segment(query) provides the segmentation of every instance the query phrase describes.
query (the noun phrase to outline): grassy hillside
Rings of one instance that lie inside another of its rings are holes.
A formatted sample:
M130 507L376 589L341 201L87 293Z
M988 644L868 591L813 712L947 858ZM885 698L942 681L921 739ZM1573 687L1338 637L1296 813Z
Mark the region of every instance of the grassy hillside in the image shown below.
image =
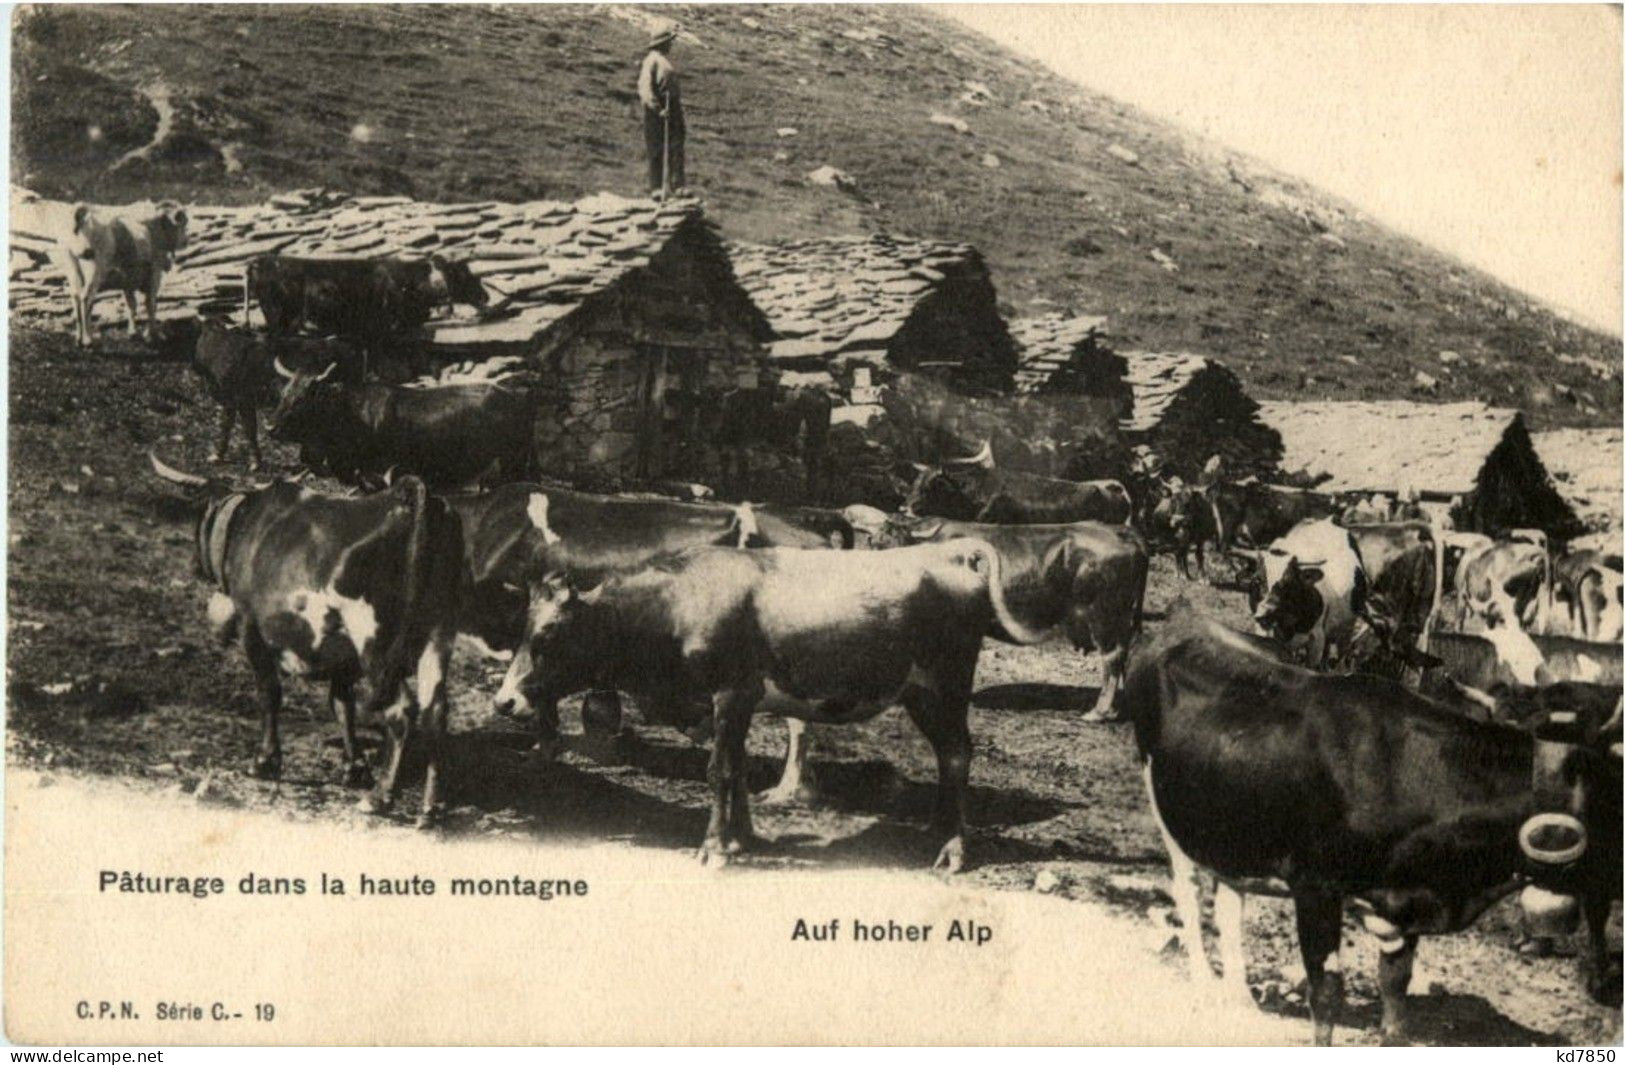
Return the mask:
M1225 358L1259 397L1476 399L1526 408L1536 426L1617 423L1620 407L1620 342L1570 323L1484 275L1364 219L1348 206L1057 77L962 28L909 7L665 7L692 37L678 46L690 123L690 176L728 235L759 241L875 230L972 241L988 254L1003 301L1017 314L1057 308L1108 314L1120 347L1193 348ZM602 189L636 193L642 164L632 85L649 14L640 9L549 7L62 7L19 13L14 48L13 177L50 196L120 200L166 195L218 203L256 200L275 190L314 185L440 199L571 197ZM856 194L807 182L807 172L831 164L855 180Z

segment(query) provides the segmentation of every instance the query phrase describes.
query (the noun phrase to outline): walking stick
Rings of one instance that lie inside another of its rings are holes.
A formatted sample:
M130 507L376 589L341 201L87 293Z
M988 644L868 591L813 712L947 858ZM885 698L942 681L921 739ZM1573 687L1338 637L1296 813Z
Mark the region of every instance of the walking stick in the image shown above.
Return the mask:
M663 117L662 162L662 200L669 199L671 194L670 177L670 131L671 127L670 100L669 96L664 100Z

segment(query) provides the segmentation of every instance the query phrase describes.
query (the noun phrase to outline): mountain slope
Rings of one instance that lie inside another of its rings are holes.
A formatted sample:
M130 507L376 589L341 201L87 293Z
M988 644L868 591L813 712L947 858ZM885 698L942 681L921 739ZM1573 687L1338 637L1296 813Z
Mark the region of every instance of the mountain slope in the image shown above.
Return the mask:
M673 14L693 38L678 45L690 125L689 173L727 235L768 241L873 230L974 242L989 257L1002 300L1017 314L1059 308L1109 315L1118 347L1197 350L1224 358L1260 398L1470 398L1526 409L1537 426L1617 423L1620 406L1620 342L1562 319L1506 286L1363 218L1350 207L1064 80L964 29L911 7L518 8L420 6L299 8L58 7L20 13L14 43L14 179L54 197L122 200L167 194L213 203L256 200L273 191L316 184L437 199L572 197L601 189L637 192L643 160L631 86L649 19ZM829 164L851 175L857 194L808 183L806 173ZM1419 372L1437 383L1419 392Z

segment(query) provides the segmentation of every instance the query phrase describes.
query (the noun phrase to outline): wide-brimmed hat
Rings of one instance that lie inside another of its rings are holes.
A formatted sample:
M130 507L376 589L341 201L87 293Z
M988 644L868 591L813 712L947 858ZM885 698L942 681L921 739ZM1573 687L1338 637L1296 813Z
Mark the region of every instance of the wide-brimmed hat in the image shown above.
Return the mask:
M652 49L674 40L678 33L678 26L674 23L651 31L646 47Z

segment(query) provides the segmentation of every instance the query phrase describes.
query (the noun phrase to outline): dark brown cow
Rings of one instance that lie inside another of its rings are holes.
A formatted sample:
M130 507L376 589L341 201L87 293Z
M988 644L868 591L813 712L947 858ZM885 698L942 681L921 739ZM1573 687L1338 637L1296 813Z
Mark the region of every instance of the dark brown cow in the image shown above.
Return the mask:
M1134 507L1125 485L1115 480L1077 482L996 468L989 443L985 443L979 455L937 466L921 467L902 507L905 513L995 524L1049 524L1082 521L1122 524L1129 521Z
M462 522L470 587L462 630L494 653L523 652L526 582L539 575L561 576L577 582L593 582L615 572L638 568L659 556L704 546L821 548L852 545L853 531L838 512L772 505L689 503L657 498L600 495L529 483L512 483L482 494L453 496L448 500ZM557 705L531 705L521 689L505 685L495 696L495 709L506 715L535 711L541 750L550 754L556 743ZM688 728L697 720L684 704L646 706L650 720ZM610 728L618 725L621 710L612 690L595 693L596 722Z
M1255 481L1233 482L1216 482L1203 489L1213 509L1220 551L1228 552L1235 545L1262 547L1285 535L1302 522L1339 516L1342 509L1337 498L1313 491L1268 485Z
M530 468L535 406L529 377L518 375L471 383L439 383L418 387L369 382L347 387L335 373L337 362L320 371L291 372L267 426L272 435L300 444L302 461L353 485L380 482L390 470L418 475L435 487L460 488L492 476L522 477Z
M1149 563L1144 542L1132 528L1088 522L1059 525L994 525L886 514L865 506L852 506L844 511L849 521L876 549L968 538L987 542L1000 552L1004 594L1010 609L1030 632L1046 635L1060 628L1078 650L1102 653L1103 683L1086 721L1110 720L1127 648L1140 631ZM790 717L788 747L780 782L760 799L767 802L808 802L818 794L809 762L810 744L804 723ZM986 635L1005 642L1021 643L995 622Z
M1586 988L1598 999L1618 1003L1618 962L1607 955L1606 925L1621 885L1621 780L1616 736L1588 737L1578 729L1529 732L1462 718L1391 681L1367 676L1327 676L1281 663L1265 644L1205 619L1183 616L1133 648L1120 698L1135 728L1150 800L1174 868L1173 888L1195 971L1212 978L1201 945L1195 871L1204 866L1221 879L1215 909L1227 983L1236 999L1248 1001L1241 893L1277 885L1294 899L1316 1042L1329 1043L1342 993L1338 954L1346 899L1379 942L1383 1032L1386 1040L1404 1039L1407 988L1419 936L1461 931L1499 898L1525 885L1547 893L1524 894L1526 903L1579 902L1589 930L1590 962Z
M263 466L258 436L258 406L275 402L278 376L274 368L280 360L289 366L324 367L336 362L353 362L359 369L359 354L337 339L288 337L273 341L213 318L195 318L167 323L158 347L168 354L186 358L220 408L219 434L210 461L225 462L233 429L240 424L248 442L252 471Z
M964 539L879 552L701 549L660 560L636 573L611 576L590 592L578 593L556 576L532 582L523 654L516 655L504 687L528 692L533 703L553 703L566 694L588 688L620 688L662 704L710 696L716 733L709 772L713 802L701 859L718 864L753 840L745 778L745 738L757 709L832 724L869 720L892 705L902 705L933 746L940 770L936 825L945 840L935 864L955 872L964 864L964 809L972 747L966 717L982 636L995 621L1018 639L1032 638L1003 601L1000 554L986 542Z
M370 684L366 715L383 714L391 742L385 771L363 806L373 812L387 812L395 799L401 762L415 718L421 714L428 747L428 771L419 823L428 824L439 812L439 760L448 713L447 678L462 590L462 536L454 515L415 478L405 478L388 491L364 498L332 498L283 482L252 492L234 492L165 466L153 458L154 468L164 478L211 494L197 527L197 569L214 588L208 616L221 640L237 639L255 675L261 699L262 738L252 769L256 776L277 779L283 767L278 727L283 671L329 683L329 702L342 727L349 785L364 786L370 777L355 738L356 684L365 676Z
M437 255L425 260L379 259L329 259L268 255L250 260L245 273L244 312L246 324L250 296L258 302L272 336L295 333L309 324L322 333L335 334L358 341L371 354L381 354L391 337L423 327L437 304L453 308L458 302L482 309L490 302L486 292L465 263L452 261Z

